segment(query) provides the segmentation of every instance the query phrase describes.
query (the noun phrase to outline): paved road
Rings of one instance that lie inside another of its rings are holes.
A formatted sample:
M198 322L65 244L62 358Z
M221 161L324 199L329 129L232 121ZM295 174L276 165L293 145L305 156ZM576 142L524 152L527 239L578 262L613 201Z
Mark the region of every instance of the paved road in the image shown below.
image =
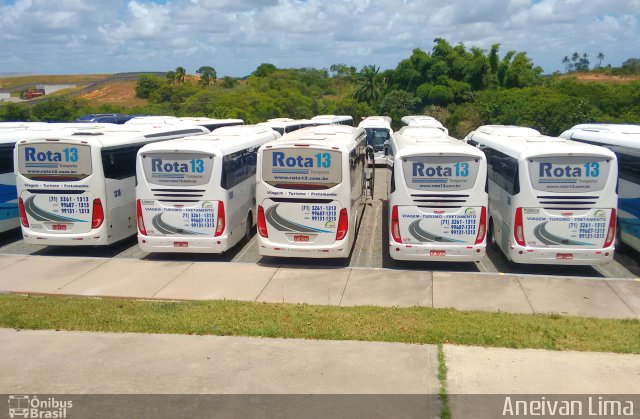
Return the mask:
M601 266L588 266L520 265L509 263L501 253L488 249L487 256L477 263L417 262L401 262L391 259L387 251L388 235L387 210L385 202L388 181L385 170L378 170L376 176L376 188L374 198L368 200L363 214L360 228L351 256L348 260L288 259L282 260L270 257L261 257L258 253L258 247L256 234L246 245L236 247L223 255L144 253L137 245L137 239L133 237L105 248L89 247L74 248L34 245L28 245L21 240L20 232L16 230L0 234L0 254L16 254L109 257L160 260L193 261L216 261L258 263L265 265L290 266L338 266L381 268L394 268L437 271L494 272L524 275L528 274L591 277L602 278L635 278L640 276L640 254L630 250L617 254L613 263Z

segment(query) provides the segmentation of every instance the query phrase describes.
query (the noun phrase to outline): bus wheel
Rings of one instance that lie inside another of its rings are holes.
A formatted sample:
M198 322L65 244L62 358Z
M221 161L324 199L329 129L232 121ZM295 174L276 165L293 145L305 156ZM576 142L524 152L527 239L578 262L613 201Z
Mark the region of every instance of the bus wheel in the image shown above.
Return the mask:
M494 223L492 217L489 221L489 235L490 245L493 250L498 250L498 246L495 234Z
M247 243L251 240L252 236L252 221L253 221L251 212L249 214L246 221L246 227L245 231L244 240Z

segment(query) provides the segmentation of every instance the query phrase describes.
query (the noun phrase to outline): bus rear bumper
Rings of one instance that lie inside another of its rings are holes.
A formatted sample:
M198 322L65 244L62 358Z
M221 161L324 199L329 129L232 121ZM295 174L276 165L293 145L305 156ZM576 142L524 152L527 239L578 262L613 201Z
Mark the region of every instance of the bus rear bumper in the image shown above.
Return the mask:
M25 243L30 244L53 246L105 246L112 243L109 239L108 234L101 229L92 232L79 234L56 234L36 232L30 229L26 229L22 228L23 239Z
M271 242L260 237L258 242L259 244L259 254L262 256L283 257L312 258L345 258L349 257L350 251L349 241L345 239L332 245L324 246L320 248L311 248L304 246L277 243Z
M516 246L512 246L508 256L514 263L533 264L551 264L574 265L597 265L609 263L613 260L615 247L613 246L603 249L585 249L547 248L536 248Z
M470 245L463 248L457 247L430 245L412 245L400 244L393 242L389 242L389 251L391 258L396 260L415 261L433 261L456 262L476 262L482 259L486 254L486 244L474 245Z
M222 253L233 247L229 240L228 236L214 237L199 237L199 238L174 236L168 237L164 236L156 237L138 234L138 245L144 252L151 253L210 253Z

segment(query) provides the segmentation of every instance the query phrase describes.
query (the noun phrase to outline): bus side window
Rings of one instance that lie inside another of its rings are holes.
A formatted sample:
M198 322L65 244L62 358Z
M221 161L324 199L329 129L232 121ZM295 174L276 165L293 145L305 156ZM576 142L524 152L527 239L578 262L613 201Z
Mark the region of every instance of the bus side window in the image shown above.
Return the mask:
M4 146L0 148L0 174L10 173L14 173L13 152L14 145L8 147Z

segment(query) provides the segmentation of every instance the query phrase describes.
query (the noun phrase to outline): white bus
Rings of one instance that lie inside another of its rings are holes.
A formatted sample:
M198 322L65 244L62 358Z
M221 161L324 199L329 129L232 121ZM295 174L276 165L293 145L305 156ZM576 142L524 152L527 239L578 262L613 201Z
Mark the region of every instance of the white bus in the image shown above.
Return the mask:
M255 183L257 150L262 145L281 136L268 127L248 126L222 127L210 134L146 145L137 153L137 174L138 184L136 188L138 233L138 243L144 252L153 252L223 253L244 239L249 239L255 222Z
M260 148L258 152L258 169L256 190L259 242L259 253L264 256L328 258L347 258L354 242L366 197L366 134L364 129L337 125L326 125L298 130Z
M409 115L401 118L401 121L404 126L417 127L426 127L437 128L441 130L448 135L448 129L443 126L441 122L434 118L430 116L422 115Z
M50 245L107 245L133 235L136 231L135 166L136 152L145 144L187 136L208 133L207 128L191 125L183 126L173 125L157 128L114 125L108 128L78 129L70 135L49 135L44 138L18 141L14 153L14 160L19 210L24 241L28 243Z
M228 126L243 125L244 121L241 119L214 119L203 117L184 117L162 116L141 116L139 117L134 117L123 124L127 126L138 126L136 127L171 125L192 125L206 127L210 132L221 127Z
M544 136L529 127L495 126L481 126L466 137L467 142L478 147L486 154L488 170L489 216L489 236L493 247L500 248L510 260L517 263L590 265L607 263L613 259L616 220L617 190L617 164L615 154L604 148L553 137Z
M39 138L55 132L59 134L68 133L78 129L79 124L53 124L37 122L35 123L0 123L0 232L2 232L20 227L18 207L18 200L16 188L16 177L14 173L14 160L13 156L15 144L20 140L32 138ZM82 124L86 127L98 127L95 125L90 125Z
M317 115L310 119L302 120L301 123L301 128L322 125L344 125L353 126L353 117L346 115Z
M625 243L640 253L640 125L590 124L583 124L576 126L562 133L561 137L585 143L601 146L609 149L615 153L618 161L618 215L617 234L618 244Z
M360 122L358 126L364 128L367 135L367 144L373 148L374 154L374 165L387 165L387 157L384 150L385 143L391 140L393 133L391 126L392 119L387 116L369 116Z
M274 119L269 119L265 122L258 123L257 126L265 126L270 128L282 135L295 131L301 128L302 120L296 120L289 118L272 118Z
M392 173L388 191L389 225L389 250L391 258L400 260L441 261L479 261L486 254L486 237L488 196L485 188L487 168L484 154L476 148L449 136L439 129L431 127L407 127L395 133L391 146L394 158L391 168Z

